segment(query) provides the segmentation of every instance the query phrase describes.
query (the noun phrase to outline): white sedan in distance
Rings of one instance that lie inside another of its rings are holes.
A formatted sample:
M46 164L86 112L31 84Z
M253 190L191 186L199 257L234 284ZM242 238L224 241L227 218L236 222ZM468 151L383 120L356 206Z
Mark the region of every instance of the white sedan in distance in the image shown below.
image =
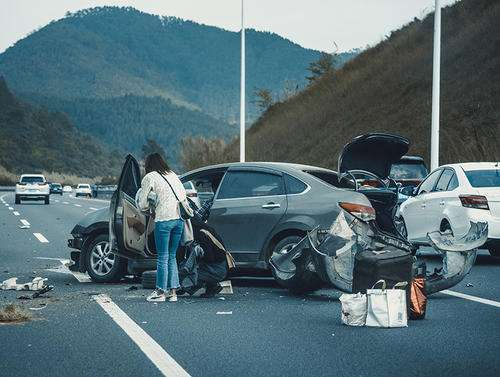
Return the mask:
M22 200L44 200L45 204L49 204L50 200L50 187L44 176L40 174L22 174L19 181L15 187L15 204L20 204Z
M90 184L78 184L76 189L75 192L75 197L83 196L89 198L92 196L92 192Z
M471 221L476 222L480 221L488 223L488 239L485 245L488 249L491 255L500 257L500 163L482 162L480 163L465 163L444 165L431 172L419 186L414 189L410 187L403 189L411 197L400 206L395 217L396 226L401 234L406 237L412 243L424 245L428 243L426 235L436 230L452 232L454 236L460 237L468 232Z
M67 185L66 184L63 188L63 193L71 193L73 189L72 188L71 186Z

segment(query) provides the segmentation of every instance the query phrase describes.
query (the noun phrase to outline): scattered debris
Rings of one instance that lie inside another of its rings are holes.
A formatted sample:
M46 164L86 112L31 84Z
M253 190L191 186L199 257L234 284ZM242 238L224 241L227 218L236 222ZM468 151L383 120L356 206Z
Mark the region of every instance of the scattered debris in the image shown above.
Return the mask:
M54 286L50 285L48 285L46 286L40 290L36 292L32 295L32 298L37 298L42 295L54 289Z
M38 307L31 307L28 309L35 311L41 310L45 308L48 305L45 303L40 304Z
M140 322L143 324L147 324L149 322L145 321Z
M467 287L473 287L475 286L471 283L467 283L466 286Z
M215 314L220 315L231 315L234 313L231 311L219 311Z
M0 311L0 323L16 323L23 322L27 321L31 319L31 313L27 312L13 304L9 304L4 308Z
M6 280L0 285L0 289L5 290L17 290L19 291L24 290L28 290L37 291L44 288L45 283L48 279L47 278L35 277L31 282L19 284L17 282L17 277L13 277Z
M23 300L31 300L32 298L32 297L25 295L21 296L20 296L16 299Z
M233 290L232 285L230 280L226 280L219 283L222 287L221 294L233 294Z
M131 286L126 289L129 291L139 290L138 289L138 287L136 286Z
M223 300L224 302L225 298L226 297L218 297L219 300Z

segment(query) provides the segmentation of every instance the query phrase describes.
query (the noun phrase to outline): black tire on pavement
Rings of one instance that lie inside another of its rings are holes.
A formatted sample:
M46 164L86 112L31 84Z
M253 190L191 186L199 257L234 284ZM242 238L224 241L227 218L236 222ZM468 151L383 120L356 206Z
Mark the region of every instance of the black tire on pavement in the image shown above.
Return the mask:
M142 285L144 289L155 289L156 287L156 270L151 270L153 271L146 271L142 273Z
M94 238L85 242L84 258L87 271L93 281L99 283L107 283L120 281L126 273L127 263L125 259L111 253L109 249L109 234L99 234ZM110 262L112 259L113 263Z
M20 204L21 202L21 200L19 196L17 194L15 197L15 204Z
M291 235L285 237L276 244L276 245L269 256L269 260L273 255L278 254L285 253L289 251L294 247L293 246L297 245L303 237L296 235Z
M50 197L48 194L47 196L45 196L44 202L47 206L50 202Z

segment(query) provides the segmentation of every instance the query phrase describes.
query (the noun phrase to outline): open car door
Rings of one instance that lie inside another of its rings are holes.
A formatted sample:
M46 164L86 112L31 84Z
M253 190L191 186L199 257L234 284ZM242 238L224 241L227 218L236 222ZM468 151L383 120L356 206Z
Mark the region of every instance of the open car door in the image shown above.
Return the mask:
M126 160L121 173L117 189L113 195L110 206L111 219L110 220L110 239L113 253L117 254L126 258L133 259L142 258L151 256L146 243L148 235L148 228L149 216L143 213L136 207L135 200L135 196L140 186L141 181L139 164L135 158L131 155L127 155Z

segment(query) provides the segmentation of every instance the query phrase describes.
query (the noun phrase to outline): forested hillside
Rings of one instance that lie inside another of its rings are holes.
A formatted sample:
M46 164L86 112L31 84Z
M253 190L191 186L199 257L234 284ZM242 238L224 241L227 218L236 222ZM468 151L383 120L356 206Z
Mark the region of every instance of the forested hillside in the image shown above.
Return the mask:
M252 127L247 134L247 153L250 160L263 160L301 162L336 168L338 155L344 144L357 135L376 131L397 133L408 137L412 143L411 153L429 158L431 113L433 30L433 13L421 21L417 20L395 32L386 40L374 47L365 51L349 62L339 71L325 75L313 85L284 103L274 104ZM442 10L441 118L440 163L471 161L500 161L500 2L492 0L464 0ZM236 159L239 144L235 143L229 148L230 159Z
M153 139L164 148L171 163L177 166L181 138L194 135L209 137L215 135L227 139L234 137L237 131L237 127L216 119L198 110L190 110L184 107L176 106L169 100L159 97L143 97L132 95L105 99L91 98L82 98L70 100L50 97L32 96L27 98L50 109L62 111L68 115L79 129L118 149L130 152L140 156L141 147L147 139Z
M123 156L116 152L110 152L95 139L79 132L75 128L65 114L50 111L21 102L11 93L4 79L0 75L0 166L15 173L48 171L75 174L89 177L119 174Z
M131 8L104 7L81 11L49 24L20 41L0 55L0 71L8 80L13 90L20 95L28 93L67 99L74 98L104 98L117 97L129 94L151 97L160 96L190 108L197 108L217 118L226 120L237 119L239 110L240 34L217 28L175 18L150 15ZM307 66L321 56L319 52L304 48L275 34L247 30L247 79L249 116L253 117L258 114L251 95L256 88L265 88L279 94L285 85L304 86ZM350 58L348 54L340 56L340 61Z

